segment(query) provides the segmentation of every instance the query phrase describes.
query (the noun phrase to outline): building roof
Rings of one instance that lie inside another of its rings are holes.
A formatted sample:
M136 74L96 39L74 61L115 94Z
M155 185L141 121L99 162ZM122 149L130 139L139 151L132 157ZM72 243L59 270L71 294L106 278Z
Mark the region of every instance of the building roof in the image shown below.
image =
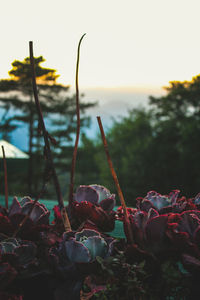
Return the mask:
M2 149L2 145L4 148L6 158L24 159L28 159L29 157L28 155L13 145L4 140L0 140L0 158L4 157L3 156Z

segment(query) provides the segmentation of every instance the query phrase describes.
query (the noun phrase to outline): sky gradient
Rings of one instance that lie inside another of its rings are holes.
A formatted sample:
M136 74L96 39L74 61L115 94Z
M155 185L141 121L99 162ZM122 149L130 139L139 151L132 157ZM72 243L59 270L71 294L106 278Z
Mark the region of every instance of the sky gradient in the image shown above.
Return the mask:
M190 80L193 76L198 74L200 69L200 59L199 18L200 0L142 0L138 1L132 0L60 0L54 1L48 0L19 0L17 1L4 1L1 6L0 17L1 38L0 73L0 78L8 77L7 73L11 68L11 62L15 59L21 60L28 55L28 43L31 39L34 44L34 52L35 56L43 55L46 60L45 66L57 69L60 76L59 82L74 86L76 51L79 39L83 33L87 34L82 44L79 81L81 87L160 87L168 84L169 80Z
M55 68L60 76L57 82L71 86L71 92L74 92L77 48L80 37L86 32L81 48L79 75L79 86L80 92L85 94L85 101L98 101L98 106L88 111L92 119L92 126L87 132L90 137L95 137L97 130L96 116L100 114L105 127L111 125L112 117L116 118L120 115L126 115L129 109L139 106L147 106L149 95L159 95L163 92L162 87L167 86L169 81L176 80L191 80L194 75L200 74L200 57L199 20L200 0L79 0L33 0L24 0L12 1L3 1L0 12L0 38L1 42L0 55L0 78L8 78L8 71L12 68L11 64L15 59L22 60L29 55L29 41L33 41L34 51L35 56L43 55L46 60L43 67ZM12 142L23 150L27 149L26 128L19 128L13 135Z

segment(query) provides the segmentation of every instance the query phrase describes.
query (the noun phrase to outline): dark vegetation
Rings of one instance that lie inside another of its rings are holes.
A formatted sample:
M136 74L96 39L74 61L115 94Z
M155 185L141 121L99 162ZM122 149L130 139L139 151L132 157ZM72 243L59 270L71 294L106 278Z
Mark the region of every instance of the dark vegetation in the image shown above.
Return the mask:
M46 129L38 97L35 76L32 42L30 42L30 57L34 97L38 115L39 125L44 141L45 170L42 189L52 175L59 205L54 207L54 221L50 225L49 220L50 211L39 202L40 194L33 200L27 196L19 200L15 196L10 207L0 205L0 300L30 300L34 299L65 300L106 300L110 299L125 300L167 300L171 299L184 300L197 299L200 293L199 283L200 267L200 193L191 198L181 196L178 189L163 195L152 190L143 197L137 198L134 208L127 208L113 166L100 118L98 117L106 158L100 155L100 141L93 143L85 138L82 148L83 162L86 145L97 167L101 166L102 178L109 180L106 169L106 159L114 180L121 204L116 213L114 209L116 204L115 195L102 185L80 185L75 192L73 179L70 182L73 193L68 206L63 208L62 193L58 192L59 184L51 155L50 141L55 143L52 137ZM172 95L176 94L172 86L181 87L176 100L184 102L180 95L184 86L193 90L192 86L198 78L194 78L192 83L173 83L164 99L150 97L151 105L158 108L147 112L140 110L133 110L128 117L114 124L108 135L119 173L124 186L124 192L131 195L131 188L126 190L126 183L135 186L143 193L149 187L147 177L156 186L154 180L159 180L158 174L152 172L152 164L161 168L165 185L159 187L165 189L171 181L175 180L173 171L168 169L176 164L184 164L184 140L181 134L185 137L185 124L192 124L189 120L198 119L198 109L187 103L175 113L168 110ZM116 239L106 233L114 229L116 220L122 222L126 239ZM163 154L169 165L165 168L159 152L165 148L169 151ZM167 138L169 143L171 137L176 147L164 143L168 132ZM139 173L141 160L145 168ZM77 115L79 98L76 93ZM76 170L72 159L72 173ZM123 154L117 157L120 147ZM143 180L141 185L137 175ZM118 146L115 151L115 142L118 142ZM167 175L173 178L167 181ZM129 181L131 174L135 175ZM133 133L137 133L135 140ZM194 173L185 176L194 176ZM76 154L72 157L76 160ZM65 227L67 221L69 226Z
M137 196L143 196L150 190L157 190L164 194L177 187L188 197L194 196L198 191L200 184L199 174L200 152L200 141L199 137L200 127L200 111L199 107L200 97L200 76L196 76L190 81L178 82L170 82L169 86L165 88L166 94L160 97L149 96L149 110L140 108L130 111L128 116L114 122L110 129L106 133L113 162L127 203L131 206L135 206ZM29 57L22 62L18 61L13 62L13 68L9 73L12 79L0 80L0 86L1 95L0 102L5 112L1 121L1 137L9 141L10 133L17 127L27 125L29 129L29 148L28 153L30 157L28 161L21 161L21 176L16 172L11 171L16 167L8 168L10 194L18 193L23 194L36 195L40 185L40 179L43 172L42 139L37 127L36 115L31 88L31 75L28 69ZM51 124L48 129L51 135L56 139L57 143L54 147L54 158L60 181L63 194L67 193L71 160L73 150L72 143L76 125L75 118L75 96L67 96L70 88L56 83L57 76L54 69L43 68L40 64L44 61L42 56L35 59L37 79L39 81L38 90L41 101L41 105L47 124ZM89 117L85 115L86 109L96 103L90 104L80 101L81 115L82 141L78 151L75 185L80 183L88 184L97 182L104 185L113 190L115 187L106 161L100 136L95 140L90 140L84 134L84 126L89 126ZM44 197L55 198L54 190L50 188ZM12 161L8 165L14 165L19 163ZM23 178L29 178L22 186ZM14 109L14 113L8 114L10 109Z
M15 194L19 192L34 196L37 194L40 187L40 182L43 172L44 165L43 158L43 143L41 133L41 125L37 121L37 113L34 101L31 81L30 60L28 56L22 61L15 60L12 64L12 69L9 71L10 79L4 79L0 80L0 104L4 112L2 117L0 126L1 138L9 141L11 132L17 128L25 126L28 127L28 149L29 161L21 161L21 171L24 175L19 179L17 172L12 172L18 162L13 161L13 165L11 169L9 167L9 189L11 194ZM69 96L69 87L56 83L58 76L55 69L45 68L40 65L45 61L43 56L35 57L35 69L38 86L37 85L40 102L44 117L51 129L51 133L56 140L54 144L54 155L58 169L62 179L62 173L66 174L69 167L69 158L72 154L72 148L69 146L73 139L73 135L76 130L76 108L75 95ZM94 103L86 103L81 100L80 105L81 116L81 126L88 126L90 121L84 114L86 109L96 104ZM56 197L51 189L45 197ZM26 182L21 178L27 178ZM9 164L12 164L12 159Z
M159 97L150 97L149 101L150 107L148 110L140 109L135 109L129 112L128 116L114 122L112 127L107 132L107 138L109 145L110 153L123 191L127 202L130 206L135 206L135 201L138 196L143 196L150 190L156 190L164 194L173 189L180 189L184 195L191 197L198 193L200 184L199 170L200 156L200 141L199 137L200 131L200 76L196 76L189 82L171 82L167 88L165 96ZM77 171L82 180L80 182L88 184L94 181L107 186L114 191L114 184L106 161L101 139L91 140L84 136L82 139L82 146L79 152Z

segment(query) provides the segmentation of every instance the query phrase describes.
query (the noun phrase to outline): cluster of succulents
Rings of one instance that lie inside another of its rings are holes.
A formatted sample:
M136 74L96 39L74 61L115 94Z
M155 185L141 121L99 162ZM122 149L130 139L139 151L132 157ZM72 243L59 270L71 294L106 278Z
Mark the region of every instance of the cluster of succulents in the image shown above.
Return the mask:
M126 208L125 204L120 197L122 206L116 212L114 208L116 204L115 197L106 187L95 184L78 186L73 198L73 176L71 176L69 204L66 214L63 202L58 191L58 201L59 205L54 207L54 222L50 223L49 218L50 212L44 205L26 196L19 201L15 196L9 210L0 206L0 299L5 300L74 300L115 299L119 300L152 299L196 299L200 293L199 283L200 267L200 192L196 197L189 199L179 196L179 190L174 190L168 195L162 195L151 190L144 198L137 198L137 208ZM33 86L40 126L44 137L47 168L54 178L55 187L59 192L59 185L51 157L49 142L52 138L46 130L39 103L35 81L32 42L30 42L30 58L33 74ZM126 239L115 239L109 234L115 227L115 220L123 222ZM102 124L100 128L104 145L106 145ZM75 166L72 162L72 170L71 175L74 175ZM114 175L116 185L119 193L119 185ZM73 162L76 161L76 152L74 150ZM111 174L115 174L110 162ZM84 34L79 42L78 53L82 39ZM77 141L79 136L79 130L77 130ZM110 163L108 152L106 150L107 157ZM79 143L75 143L76 150ZM77 104L77 112L80 108ZM79 118L77 113L77 123Z
M79 186L74 196L70 218L79 221L80 227L67 232L58 230L57 224L62 220L58 207L54 208L55 220L50 224L49 217L50 213L44 205L38 202L34 205L34 202L30 197L24 197L19 201L15 196L9 210L1 207L0 212L0 295L2 299L24 300L44 297L44 293L51 300L78 299L83 295L88 299L108 299L114 297L118 294L119 299L129 299L128 294L134 290L138 297L142 299L149 293L153 293L157 281L153 282L158 275L166 284L165 295L179 295L183 293L188 294L188 299L193 295L187 291L190 287L193 291L196 285L195 277L200 273L200 198L199 193L195 198L188 199L179 196L179 190L172 191L169 195L162 195L151 190L144 198L137 198L137 208L127 208L129 228L125 219L123 208L119 207L117 211L113 211L115 204L115 195L111 194L105 187L97 185ZM117 240L105 232L114 229L115 219L123 222L126 239ZM33 283L41 288L39 295L34 291L30 292ZM27 217L26 221L20 230L16 231L25 217ZM125 277L129 283L120 283ZM129 238L131 228L132 243ZM176 284L181 285L177 291ZM48 289L49 282L53 285ZM34 206L30 214L30 208Z
M80 228L80 225L83 225L82 229L83 228L93 229L101 232L109 232L113 230L115 226L116 212L113 210L116 204L115 195L110 193L108 189L100 185L94 184L92 185L82 185L77 188L73 201L70 206L69 211L70 220L72 225L75 229ZM60 211L58 206L54 207L55 220L55 224L62 223Z
M50 225L49 218L50 213L44 205L38 202L35 205L33 200L29 197L24 197L19 201L15 196L12 203L8 211L1 206L0 221L0 296L4 299L29 300L36 296L32 290L32 297L26 288L31 286L31 282L36 281L37 285L41 283L41 279L36 280L38 277L47 278L43 285L43 290L50 279L54 284L48 299L76 299L80 299L80 290L86 274L88 275L89 265L95 266L97 257L104 259L111 255L112 252L114 239L96 230L87 228L87 222L86 214L84 218L86 227L78 231L61 232L57 230L57 222L59 222L61 217L58 210L54 209L56 218ZM99 201L105 206L105 212L102 207L103 217L107 212L112 210L111 206L108 208L103 198ZM98 189L105 193L108 193L108 189L98 186ZM97 198L93 198L98 208L97 200L101 197L99 193ZM114 204L114 196L106 197L109 203L111 198ZM26 217L26 220L22 227L19 226ZM96 224L101 222L99 217ZM37 295L38 300L43 298L41 297ZM79 197L81 197L80 189L79 191ZM96 191L93 187L91 191ZM110 196L110 194L105 194L105 196ZM26 282L25 287L22 282Z
M73 206L73 212L74 216L78 219L80 223L87 222L87 227L97 229L101 231L106 231L108 232L114 230L115 220L115 213L112 209L116 206L115 195L110 193L108 189L104 187L99 185L94 184L92 185L82 185L78 187L74 196L74 200L72 204Z
M133 253L136 253L136 250L141 253L147 254L157 259L167 258L171 255L179 259L186 269L189 270L193 268L200 271L200 221L199 198L199 193L196 197L189 199L183 197L179 198L179 191L175 190L168 195L160 195L159 193L152 191L147 194L144 198L137 198L137 209L131 210L128 211L132 235L134 242L132 246ZM124 223L125 234L128 236L128 231L126 223ZM123 211L120 207L119 213L123 216Z

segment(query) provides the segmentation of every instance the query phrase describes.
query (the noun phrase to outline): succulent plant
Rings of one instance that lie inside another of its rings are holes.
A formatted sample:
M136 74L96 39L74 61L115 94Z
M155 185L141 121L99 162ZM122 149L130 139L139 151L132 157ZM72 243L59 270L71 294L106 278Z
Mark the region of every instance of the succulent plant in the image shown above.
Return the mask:
M6 211L0 213L0 233L5 235L10 236L15 232L19 225L28 214L34 202L30 197L24 197L20 202L15 196L8 212ZM38 239L39 233L40 231L44 231L48 230L49 226L49 215L50 213L44 205L38 202L37 202L30 215L27 219L25 225L20 230L19 235L24 239L34 239L32 240Z
M166 230L168 225L168 214L163 215L159 215L155 209L151 208L148 213L139 210L134 213L129 215L129 220L133 237L134 243L139 246L141 250L145 250L154 255L160 253L169 249L169 244L167 240ZM126 223L124 223L124 231L128 239L128 230L126 227Z
M137 198L137 206L140 210L148 212L150 208L153 208L159 212L159 214L163 214L172 212L173 213L180 213L186 210L192 210L197 209L197 205L199 201L200 204L200 196L198 195L193 199L186 199L186 197L182 197L180 198L178 197L180 192L179 190L173 190L173 191L168 194L170 195L162 195L154 191L152 191L148 192L146 196L143 198Z
M150 208L153 208L161 213L163 213L171 211L173 206L176 202L179 194L181 192L178 190L174 190L168 195L162 195L154 191L152 191L148 192L146 196L143 198L137 198L137 206L140 210L148 212Z
M176 246L179 251L185 253L192 254L196 255L200 257L200 211L196 210L190 210L180 213L182 214L177 214L178 216L177 221L168 224L168 228L167 233L170 238Z
M21 201L18 201L17 197L14 197L12 204L9 210L8 216L9 216L11 220L15 220L22 215L23 217L28 214L34 202L30 197L27 196L23 198L22 197ZM40 225L43 224L48 225L49 223L49 217L50 213L46 207L42 204L38 202L37 202L30 215L29 218L33 223L34 224Z
M9 238L0 242L0 249L1 261L6 262L14 263L14 265L20 268L27 268L29 265L34 263L36 255L37 249L36 245L32 242L30 241L26 241L19 239L13 238Z
M104 239L100 233L94 230L91 230L85 229L80 232L75 232L72 236L71 232L70 234L66 233L64 236L64 241L63 239L64 247L65 251L69 261L76 263L88 263L94 261L97 256L99 256L103 258L110 255L111 251L111 243L109 243Z
M93 184L95 185L88 185L90 186L82 185L77 188L74 198L72 213L72 217L76 217L80 223L90 221L90 227L102 231L111 231L114 229L115 219L115 213L113 209L115 205L115 195L110 193L108 189L102 186Z

